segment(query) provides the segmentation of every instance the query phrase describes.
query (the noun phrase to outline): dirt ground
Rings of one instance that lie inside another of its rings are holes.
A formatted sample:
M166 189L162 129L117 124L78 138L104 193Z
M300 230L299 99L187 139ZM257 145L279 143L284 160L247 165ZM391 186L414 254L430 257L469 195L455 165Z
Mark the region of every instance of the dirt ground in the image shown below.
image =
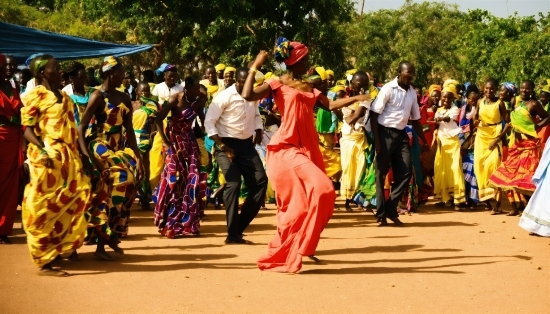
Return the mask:
M93 247L85 246L80 251L81 262L62 261L57 264L74 275L67 278L38 277L38 270L31 262L19 221L12 245L0 245L0 313L294 313L550 313L550 239L531 236L517 225L519 217L492 216L486 211L460 212L428 206L422 207L419 213L401 217L406 227L378 227L372 213L362 211L346 212L342 210L336 211L323 235L317 253L322 263L305 262L301 272L295 275L261 272L255 267L255 261L266 249L266 245L276 230L275 210L273 205L261 211L245 234L255 245L225 245L225 211L209 208L199 237L185 237L172 240L161 238L153 224L152 212L133 210L129 237L121 244L126 253L112 262L99 261L93 255Z

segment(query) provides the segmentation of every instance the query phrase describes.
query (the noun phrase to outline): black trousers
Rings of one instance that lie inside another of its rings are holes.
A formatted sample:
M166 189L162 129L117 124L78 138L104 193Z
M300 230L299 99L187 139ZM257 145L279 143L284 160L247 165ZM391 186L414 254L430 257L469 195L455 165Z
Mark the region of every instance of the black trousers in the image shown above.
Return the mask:
M375 159L376 181L377 212L376 217L380 218L384 217L391 218L398 218L397 206L404 192L408 189L410 180L412 176L412 167L411 150L409 144L409 139L406 130L400 130L393 128L389 128L379 125L380 152ZM384 193L384 185L387 173L390 167L390 163L393 171L393 182L391 188L391 193L389 199L386 199Z
M217 161L219 166L225 177L226 183L226 187L224 191L223 198L226 210L226 216L229 239L241 239L244 231L256 216L265 200L267 185L267 177L260 158L251 139L244 140L233 138L221 138L224 144L235 151L235 157L231 163L225 152L216 150L214 155ZM241 183L241 175L249 190L249 194L240 212L238 206Z

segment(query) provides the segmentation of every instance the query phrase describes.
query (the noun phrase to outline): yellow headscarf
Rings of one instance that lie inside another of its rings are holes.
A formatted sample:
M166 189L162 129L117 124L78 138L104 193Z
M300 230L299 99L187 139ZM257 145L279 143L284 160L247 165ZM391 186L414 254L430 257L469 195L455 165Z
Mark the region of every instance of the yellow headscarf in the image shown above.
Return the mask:
M443 86L443 88L444 90L447 85L454 85L455 87L459 85L459 82L455 80L451 79L447 79L444 83Z
M227 66L226 68L225 66L224 75L227 73L231 72L235 73L236 71L237 70L233 67Z
M346 86L346 80L338 80L337 82L336 80L336 85L339 86Z
M254 86L255 88L263 84L265 80L265 76L262 72L258 71L257 71L255 75L255 82Z
M334 72L331 70L330 69L326 70L327 77L329 75L330 75L334 76Z
M327 80L328 76L326 70L322 67L316 67L315 69L316 71L319 75L322 81L323 80Z
M345 86L338 85L332 88L333 93L334 92L337 93L341 91L346 91L346 90Z
M442 85L444 85L442 93L450 92L451 93L456 97L454 98L458 98L458 92L456 88L456 85L458 85L458 84L458 82L453 80L448 80ZM457 83L457 84L455 84L453 83Z
M543 86L541 90L541 92L543 92L550 93L550 79L547 80L547 85Z
M427 96L432 96L430 95L434 92L432 91L440 91L440 92L442 91L442 87L441 86L436 84L432 84L428 89L427 94Z
M274 72L267 72L264 76L264 80L273 79L271 78L276 78L276 76L272 73Z
M353 75L357 72L357 69L351 69L345 72L346 76Z
M222 71L227 67L223 64L219 64L215 66L215 68L217 72Z

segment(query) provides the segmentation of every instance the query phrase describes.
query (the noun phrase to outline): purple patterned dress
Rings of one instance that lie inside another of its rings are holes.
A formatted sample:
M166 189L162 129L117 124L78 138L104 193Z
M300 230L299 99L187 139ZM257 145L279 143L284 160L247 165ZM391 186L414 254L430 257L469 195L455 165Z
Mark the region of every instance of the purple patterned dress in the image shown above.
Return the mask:
M172 115L168 125L170 136L170 141L177 153L168 150L164 169L156 193L155 223L162 235L171 238L184 234L197 234L200 227L200 219L203 214L205 206L203 199L206 193L206 185L207 173L200 171L200 151L192 127L196 114L193 105L181 112Z

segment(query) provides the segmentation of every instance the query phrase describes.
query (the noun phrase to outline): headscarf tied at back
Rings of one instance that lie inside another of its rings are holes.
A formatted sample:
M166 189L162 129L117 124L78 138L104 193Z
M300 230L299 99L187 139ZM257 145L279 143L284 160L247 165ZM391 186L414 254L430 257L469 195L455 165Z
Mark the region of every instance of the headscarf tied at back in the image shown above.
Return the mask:
M428 88L427 95L429 98L434 91L438 91L440 92L442 91L442 87L441 86L436 84L433 84Z
M442 91L442 93L449 92L453 94L455 98L458 98L458 94L457 87L458 83L457 81L453 80L449 80L445 81L444 87ZM457 83L457 84L453 84L456 83Z
M505 82L501 84L511 93L515 96L518 92L517 86L512 82Z
M308 54L308 48L304 44L297 42L291 42L287 39L283 37L279 37L277 41L277 45L275 53L275 58L280 62L284 62L287 66L291 66L295 64L302 59Z
M101 68L103 73L104 73L110 70L119 64L120 64L119 59L113 56L108 56L104 58L104 61Z
M163 63L155 72L156 75L159 76L163 74L165 72L177 68L175 67L177 66L166 63Z

